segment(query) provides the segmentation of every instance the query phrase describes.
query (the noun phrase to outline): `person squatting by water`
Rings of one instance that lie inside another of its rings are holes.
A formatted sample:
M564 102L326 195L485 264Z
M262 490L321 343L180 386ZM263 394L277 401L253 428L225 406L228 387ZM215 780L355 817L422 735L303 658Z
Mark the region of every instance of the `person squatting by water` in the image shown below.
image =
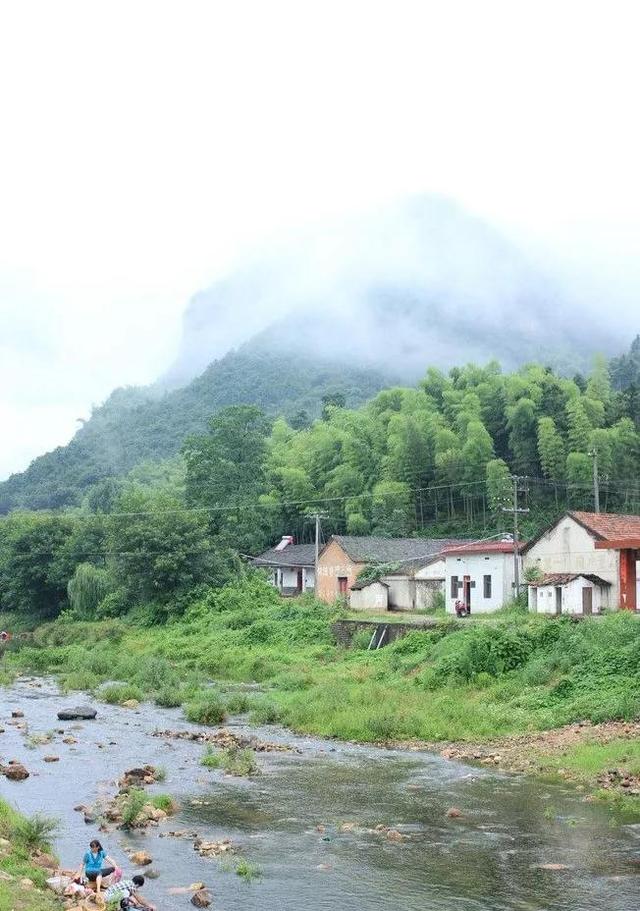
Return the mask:
M80 880L84 876L88 881L96 884L96 894L100 895L103 879L112 876L116 871L117 866L114 860L107 855L100 842L94 839L90 842L89 849L85 854L80 868L77 875Z
M145 883L144 877L140 875L136 875L130 880L123 880L109 887L105 892L104 896L106 903L107 911L117 911L118 908L122 911L128 911L128 909L145 909L145 911L156 911L155 906L150 903L137 892Z

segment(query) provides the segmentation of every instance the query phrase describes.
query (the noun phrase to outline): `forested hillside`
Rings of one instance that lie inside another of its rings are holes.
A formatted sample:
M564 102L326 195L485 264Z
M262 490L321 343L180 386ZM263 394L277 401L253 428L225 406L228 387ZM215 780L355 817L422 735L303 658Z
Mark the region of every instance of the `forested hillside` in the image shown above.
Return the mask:
M79 616L115 616L137 606L158 616L182 610L194 596L238 576L243 555L256 553L287 532L301 540L311 535L310 511L322 510L324 533L478 536L508 530L510 519L502 509L511 502L514 474L518 476L522 503L530 509L522 527L530 535L565 508L590 508L593 503L592 478L594 453L598 460L603 510L640 512L640 399L636 386L614 391L606 361L600 360L588 379L558 377L550 369L535 364L507 374L496 363L452 369L448 375L431 368L417 388L386 388L359 409L347 409L339 396L326 401L320 417L310 424L299 413L295 422L268 417L257 405L230 405L211 418L207 432L188 435L178 459L138 466L124 479L107 478L89 488L80 508L55 512L14 512L0 521L0 607L30 616L55 614L70 605Z
M105 403L95 410L70 443L36 459L25 472L16 474L0 485L0 514L13 508L54 509L78 505L89 488L104 478L122 476L141 461L163 459L176 455L188 433L203 431L210 416L225 406L247 402L254 403L270 415L284 415L294 423L305 424L319 415L325 398L340 395L350 407L360 405L389 383L389 375L375 370L354 367L324 359L270 349L256 342L228 354L213 363L198 377L182 388L162 394L153 389L131 387L116 390Z

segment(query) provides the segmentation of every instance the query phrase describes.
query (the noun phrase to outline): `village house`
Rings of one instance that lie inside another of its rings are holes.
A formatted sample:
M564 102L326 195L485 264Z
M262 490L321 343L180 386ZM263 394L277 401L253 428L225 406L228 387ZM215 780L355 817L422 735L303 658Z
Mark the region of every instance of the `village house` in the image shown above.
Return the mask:
M354 609L367 610L391 609L398 610L411 610L429 607L435 593L442 590L444 575L444 562L436 558L444 548L462 542L448 539L390 538L347 536L332 536L319 555L316 595L322 600L330 603L341 596L347 598L356 584L359 575L366 566L375 565L389 567L379 580L382 585L377 586L358 584L355 597L349 601ZM383 586L387 591L387 607L379 607L384 601Z
M492 612L498 610L511 600L515 594L515 573L514 544L512 540L475 542L447 548L443 553L445 564L445 604L448 613L456 613L456 603L460 602L465 605L469 614ZM521 543L517 546L522 549Z
M586 573L551 573L543 576L540 581L529 583L528 598L529 609L535 612L554 615L566 614L577 615L588 615L597 614L609 606L609 592L612 584L595 575Z
M548 582L546 595L539 595L540 585L536 586L535 604L537 610L549 598L548 589L553 588L554 613L564 611L563 598L568 598L574 611L576 596L573 589L580 588L579 600L583 605L582 612L595 612L603 608L636 610L638 605L637 590L637 560L640 547L640 516L636 516L570 511L561 517L523 548L524 569L537 569L543 580ZM555 574L572 575L576 578L564 584L554 585ZM596 584L588 577L595 577L600 581ZM572 591L567 590L566 585L573 585Z
M293 596L306 592L312 592L315 587L315 548L314 544L295 545L293 536L283 536L279 544L256 557L252 558L252 565L266 570L273 585L285 596Z

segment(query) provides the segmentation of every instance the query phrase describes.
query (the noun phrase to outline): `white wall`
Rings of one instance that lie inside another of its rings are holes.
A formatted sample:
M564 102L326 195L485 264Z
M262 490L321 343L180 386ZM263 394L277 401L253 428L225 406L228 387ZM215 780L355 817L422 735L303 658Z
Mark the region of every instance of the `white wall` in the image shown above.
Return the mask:
M304 567L303 570L303 590L306 591L313 590L315 586L315 569L311 567Z
M350 608L355 611L384 611L388 609L388 591L385 585L375 582L361 589L350 590L349 599Z
M512 554L490 554L486 555L474 553L458 557L448 555L445 560L445 599L447 612L455 614L455 602L463 599L463 587L459 586L457 595L452 598L451 587L451 578L456 575L461 583L464 576L469 576L475 587L471 589L471 614L491 612L499 609L513 597L514 573ZM491 575L491 598L484 598L484 575Z
M443 579L445 575L445 558L441 556L436 558L426 565L417 570L414 575L416 579Z
M592 596L593 614L600 613L603 608L607 606L608 600L608 589L594 585L588 580L580 577L562 587L562 614L575 614L582 615L583 611L582 596L582 590L587 587L592 589ZM529 588L531 594L529 604L531 609L541 613L556 615L556 586L539 586Z
M415 587L412 579L407 576L395 575L389 575L382 578L388 587L388 599L389 607L399 610L413 610L415 607Z
M612 584L609 590L609 602L612 607L617 607L619 600L619 556L616 550L595 550L594 538L572 518L567 516L543 536L524 556L524 568L537 567L544 573L577 573L584 572L597 575Z

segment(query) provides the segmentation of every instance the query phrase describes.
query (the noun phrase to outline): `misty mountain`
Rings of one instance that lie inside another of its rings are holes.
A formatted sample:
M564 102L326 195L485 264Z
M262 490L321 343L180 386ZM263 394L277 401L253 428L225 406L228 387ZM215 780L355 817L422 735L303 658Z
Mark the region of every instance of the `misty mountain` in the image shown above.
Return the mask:
M423 196L324 231L316 230L255 256L254 261L194 297L186 311L179 355L162 382L169 386L179 384L199 373L215 357L259 333L271 348L299 351L392 372L411 382L420 378L428 364L445 368L470 361L482 363L496 357L508 370L535 359L568 373L589 367L593 353L616 354L625 346L629 334L622 320L604 319L600 300L592 300L555 266L545 263L491 226L444 198ZM608 301L610 318L614 301Z
M104 478L124 475L140 461L164 459L177 454L187 434L204 431L210 417L224 406L252 402L268 414L311 419L320 415L323 397L339 393L345 397L347 405L357 407L395 379L379 371L348 366L327 359L311 358L290 352L281 353L271 350L261 340L247 344L210 364L204 372L184 387L160 394L156 388L129 387L115 390L104 404L94 410L89 420L79 429L70 443L35 459L25 472L14 474L0 486L0 514L20 506L35 509L59 508L78 504L86 490Z

